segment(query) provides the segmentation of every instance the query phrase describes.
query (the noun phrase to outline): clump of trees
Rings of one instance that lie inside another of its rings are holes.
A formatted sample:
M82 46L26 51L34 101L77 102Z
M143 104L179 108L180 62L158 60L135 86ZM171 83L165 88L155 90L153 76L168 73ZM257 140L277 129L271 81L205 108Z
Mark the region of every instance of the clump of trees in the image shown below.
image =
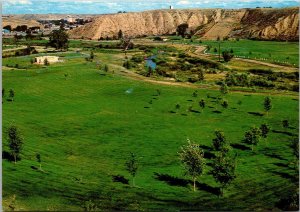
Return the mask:
M183 38L186 36L187 30L189 26L187 23L183 23L179 25L178 24L176 31L178 35L179 35Z
M222 56L225 62L229 62L234 56L234 54L227 50L226 50L222 52Z
M68 48L68 38L69 38L67 33L62 29L58 30L54 30L49 36L49 41L48 45L55 48L57 50L67 50Z
M181 149L179 153L179 157L185 171L185 174L191 176L191 177L193 181L193 190L196 191L196 179L203 174L205 164L204 153L202 149L200 149L198 145L194 143L191 143L189 139L188 140L188 144L185 146L181 147Z
M226 94L229 92L227 84L224 82L222 82L220 86L220 90L221 94L225 95Z

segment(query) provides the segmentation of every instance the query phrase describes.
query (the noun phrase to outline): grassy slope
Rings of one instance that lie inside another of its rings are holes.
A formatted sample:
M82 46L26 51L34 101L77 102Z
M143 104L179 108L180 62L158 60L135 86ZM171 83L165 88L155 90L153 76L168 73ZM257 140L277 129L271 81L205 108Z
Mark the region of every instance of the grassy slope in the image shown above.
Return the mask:
M239 56L246 56L247 58L254 59L266 58L268 62L275 62L279 61L279 63L288 62L286 63L290 65L294 65L298 68L299 60L299 42L286 42L268 41L264 41L242 40L237 41L221 41L221 52L226 49L228 50L232 49L234 51L234 55ZM211 47L209 53L218 54L214 52L214 48L218 49L218 41L213 41L203 40L201 44L196 40L191 43L187 38L184 42L197 45L210 45ZM174 42L179 42L178 40Z
M281 126L281 119L289 119L293 128L286 130L296 134L298 127L298 102L289 97L273 96L274 107L268 116L260 117L248 114L248 112L263 112L262 104L264 96L260 95L229 94L226 98L229 102L229 109L224 110L205 95L209 94L216 96L220 94L215 91L199 90L197 99L192 97L193 90L188 88L171 87L156 85L130 80L114 75L101 76L93 63L87 63L81 58L73 58L47 68L33 69L26 71L4 71L3 76L3 87L7 90L13 87L16 93L15 102L3 102L3 127L4 131L11 123L17 124L23 133L25 143L22 159L16 166L4 159L3 164L3 184L4 206L8 205L12 196L16 194L17 209L38 210L80 210L84 202L90 199L101 200L101 207L132 210L139 209L200 209L204 210L255 209L272 209L279 199L291 193L297 186L292 180L294 173L291 162L293 158L289 145L292 137L282 133L271 133L267 141L262 141L254 151L234 149L238 154L237 177L224 198L218 198L214 193L217 186L212 177L208 175L209 167L199 181L206 184L194 194L189 188L179 186L171 186L154 178L154 172L184 178L177 155L180 146L186 143L186 137L202 145L211 146L214 129L222 129L232 143L241 143L244 132L252 126L267 122L274 130L285 131ZM136 184L141 188L132 188L122 184L112 182L111 175L119 174L130 177L124 169L124 162L132 150L140 157L140 169L136 178ZM199 110L197 102L203 97L209 105L215 108L205 108L202 114L186 112L190 105ZM38 152L42 155L44 173L34 170L30 166L38 166L34 156ZM175 103L180 103L181 107L180 112L173 114L168 111L175 110ZM158 97L153 96L158 88L162 90L162 95ZM117 55L108 55L104 60L113 60ZM133 88L133 94L124 94L128 88ZM214 110L221 110L222 114L213 113ZM65 73L69 74L66 81L64 77ZM239 100L243 101L241 105L236 104ZM153 104L148 103L152 98Z

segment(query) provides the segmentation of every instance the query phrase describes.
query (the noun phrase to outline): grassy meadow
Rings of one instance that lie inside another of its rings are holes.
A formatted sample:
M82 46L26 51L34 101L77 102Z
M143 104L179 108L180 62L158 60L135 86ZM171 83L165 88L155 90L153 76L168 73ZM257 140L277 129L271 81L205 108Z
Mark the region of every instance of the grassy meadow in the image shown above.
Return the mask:
M299 102L297 92L290 95L267 93L263 94L255 93L231 92L224 97L230 105L225 110L216 99L221 95L219 91L176 86L161 85L132 79L121 75L123 55L108 50L104 53L95 53L96 59L109 66L110 72L101 71L95 62L86 61L83 55L75 53L63 53L63 62L46 66L30 64L31 56L8 58L3 59L3 65L19 63L19 67L3 71L3 86L5 93L3 100L3 150L8 151L5 132L12 123L18 126L24 138L24 148L21 155L22 159L15 165L7 159L3 159L3 202L4 210L10 210L12 206L17 210L61 210L76 211L89 209L146 211L213 210L274 210L281 208L280 201L295 193L298 187L298 173L294 167L295 158L291 146L294 137L298 137ZM223 130L237 156L236 173L237 177L226 191L224 197L217 196L219 186L210 174L213 152L211 148L215 130ZM181 146L187 143L188 138L205 149L206 163L205 173L197 179L197 191L193 192L189 177L185 176L178 157L178 152ZM254 126L258 127L264 123L268 123L272 129L267 139L263 139L253 150L243 140L245 131ZM131 178L124 165L131 151L138 156L139 167L136 178L136 187L131 187ZM271 96L273 107L267 116L264 111L263 104L265 96ZM121 175L129 180L129 184L113 181L113 176ZM7 101L9 88L15 90L14 102ZM39 165L35 157L38 152L41 156L43 172L36 169ZM235 51L245 55L250 51L256 55L255 49L239 50L231 46ZM206 100L207 107L202 111L198 103L202 99ZM281 126L284 119L289 119L290 127L286 129ZM176 104L180 104L180 110L175 109ZM268 49L260 49L262 55ZM197 97L192 95L197 89ZM187 110L192 105L193 111ZM253 44L248 47L255 48ZM159 96L157 89L161 92Z

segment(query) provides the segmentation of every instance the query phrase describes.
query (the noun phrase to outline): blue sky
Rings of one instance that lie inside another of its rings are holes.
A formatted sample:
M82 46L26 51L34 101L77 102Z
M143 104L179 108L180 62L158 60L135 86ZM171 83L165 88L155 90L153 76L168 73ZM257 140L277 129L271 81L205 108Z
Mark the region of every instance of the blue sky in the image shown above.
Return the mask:
M175 9L186 8L247 8L271 6L274 7L282 7L299 6L300 0L228 0L4 0L4 3L2 0L2 10L3 14L40 14L55 13L72 14L70 13L79 14L98 14L115 13L121 10L130 12L157 9L165 9L172 5Z

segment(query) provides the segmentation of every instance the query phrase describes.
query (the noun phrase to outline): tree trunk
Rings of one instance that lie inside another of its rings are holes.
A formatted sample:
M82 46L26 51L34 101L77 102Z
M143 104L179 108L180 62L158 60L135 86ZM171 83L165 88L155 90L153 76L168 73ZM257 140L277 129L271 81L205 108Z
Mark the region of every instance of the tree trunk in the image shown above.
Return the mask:
M193 189L195 193L196 189L196 182L195 184L196 178L193 178Z

